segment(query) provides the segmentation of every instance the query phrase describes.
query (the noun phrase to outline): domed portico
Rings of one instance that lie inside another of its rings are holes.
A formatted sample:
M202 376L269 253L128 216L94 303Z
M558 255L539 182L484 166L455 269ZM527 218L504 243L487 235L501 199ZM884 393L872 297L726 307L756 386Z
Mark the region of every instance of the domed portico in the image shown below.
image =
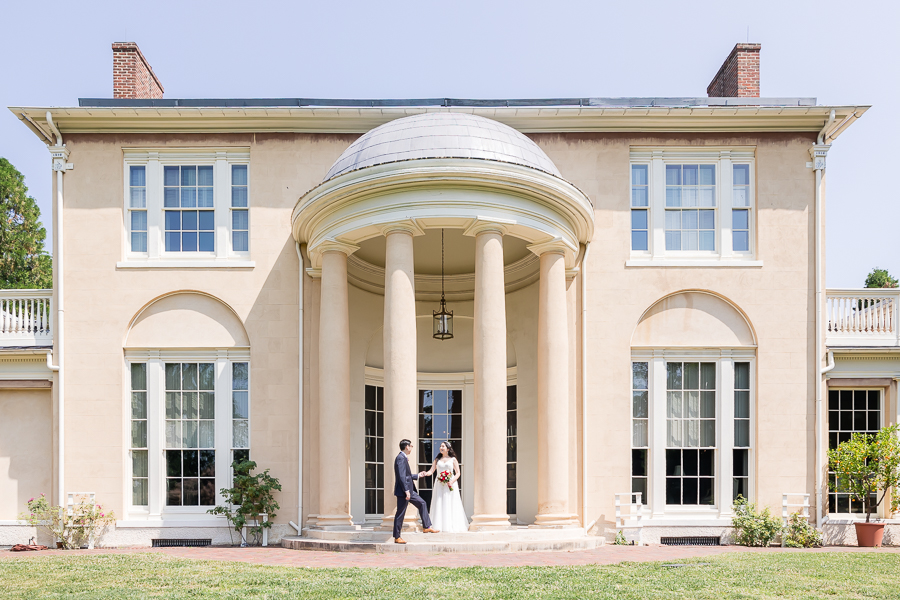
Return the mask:
M319 438L318 473L344 474L351 463L351 344L348 284L383 296L384 519L393 511L393 462L397 440L414 434L418 426L417 301L433 301L444 291L449 301L475 301L472 310L472 456L465 464L473 467L472 531L509 528L506 506L507 294L539 281L536 329L537 397L537 508L534 525L554 527L578 525L569 503L569 405L570 347L565 276L576 268L582 247L593 235L593 208L582 192L563 179L553 163L533 141L512 128L485 118L455 113L428 113L394 120L361 136L337 159L323 182L301 198L292 214L293 237L308 250L310 276L321 278L318 354ZM315 528L350 527L350 478L339 475L321 480L316 490L319 507ZM451 233L446 251L450 273L436 272L433 256L422 257L415 248L431 250L444 229ZM432 456L416 460L415 451L411 463L430 462Z

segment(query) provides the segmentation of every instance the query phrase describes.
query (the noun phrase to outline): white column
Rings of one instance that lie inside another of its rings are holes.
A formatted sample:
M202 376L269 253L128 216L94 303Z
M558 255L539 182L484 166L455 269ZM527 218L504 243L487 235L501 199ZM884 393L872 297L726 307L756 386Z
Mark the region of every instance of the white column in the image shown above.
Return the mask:
M726 518L732 516L733 474L734 420L734 361L728 350L723 350L723 356L719 363L717 388L718 392L717 413L717 446L720 459L718 460L719 470L717 474L718 482L717 500L720 516Z
M503 246L502 236L506 232L502 225L482 222L471 228L467 233L475 235L476 256L475 261L474 336L473 352L474 358L474 441L475 445L474 468L474 510L470 530L474 531L509 528L509 522L506 510L506 327Z
M538 510L535 525L543 527L577 526L577 518L569 509L569 346L564 247L546 246L540 249L532 248L540 257L540 275L538 329Z
M348 527L352 525L350 510L350 425L349 308L347 276L347 257L352 249L336 244L322 249L319 355L319 457L319 511L316 528Z
M394 461L399 451L399 440L406 438L412 441L413 450L409 457L412 473L417 471L418 430L417 425L417 354L413 235L422 231L403 223L390 225L383 230L386 237L384 314L383 342L384 348L384 399L385 421L384 444L384 508L383 529L392 529L396 506L393 469ZM414 529L417 515L416 508L410 505L406 514L405 525Z
M654 351L654 356L649 365L649 419L650 451L648 477L648 493L650 497L649 502L653 517L662 517L665 512L666 499L665 490L665 459L667 422L666 399L667 385L666 360L661 351Z

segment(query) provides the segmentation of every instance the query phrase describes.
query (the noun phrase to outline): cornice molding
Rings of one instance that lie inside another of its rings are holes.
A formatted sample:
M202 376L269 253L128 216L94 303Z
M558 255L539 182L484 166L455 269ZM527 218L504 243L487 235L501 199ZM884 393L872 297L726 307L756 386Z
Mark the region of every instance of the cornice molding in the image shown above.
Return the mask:
M28 119L47 130L45 114L49 111L62 133L214 133L235 132L363 133L394 119L429 112L452 112L473 114L493 119L526 133L551 132L766 132L782 131L818 133L827 121L831 110L835 111L835 125L829 135L838 135L846 130L835 127L849 117L861 117L869 106L758 106L602 107L590 106L572 107L558 106L536 107L173 107L9 107L11 111L31 129Z
M385 270L352 254L348 259L348 282L355 287L380 295L384 295ZM539 258L530 254L504 267L504 287L507 294L531 285L539 279ZM445 296L447 301L465 301L474 299L475 278L474 273L446 275L444 281ZM415 274L415 297L417 301L438 302L441 296L441 275Z
M354 245L383 233L385 227L398 222L413 222L420 229L458 227L472 234L485 227L518 237L532 244L557 239L566 240L566 267L574 267L577 248L592 238L594 213L591 203L581 191L563 179L528 167L485 160L461 159L420 159L373 166L344 174L322 183L299 200L292 214L292 229L295 240L307 244L312 268L321 267L321 246L328 240Z

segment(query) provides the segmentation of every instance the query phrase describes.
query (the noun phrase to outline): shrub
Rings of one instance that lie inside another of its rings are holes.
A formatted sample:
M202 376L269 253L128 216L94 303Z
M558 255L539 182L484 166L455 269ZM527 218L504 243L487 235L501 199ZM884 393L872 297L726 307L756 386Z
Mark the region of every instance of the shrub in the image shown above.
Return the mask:
M263 529L271 528L276 512L280 507L273 497L273 490L282 490L279 480L269 474L269 468L255 475L250 474L258 465L252 461L233 461L232 466L234 475L232 488L224 488L219 491L225 497L229 506L216 506L207 513L225 516L236 532L242 535L242 530L246 525L253 538L252 545L257 545L261 542ZM255 525L248 526L249 520L255 520L260 514L266 514L269 518L265 523L258 519ZM242 539L242 546L247 544L247 540Z
M740 495L734 504L734 511L735 515L731 521L734 528L734 540L738 545L766 547L772 543L782 530L780 519L770 514L768 506L762 512L758 512L755 504L749 502Z
M51 505L43 493L37 498L32 498L26 503L27 511L19 515L19 519L27 522L32 526L42 528L62 544L63 549L76 549L84 545L92 548L95 540L109 524L116 520L113 511L104 510L101 505L82 499L70 509Z
M840 443L837 448L828 451L829 469L836 475L829 483L830 491L849 493L853 500L861 504L866 515L866 522L870 522L871 516L885 499L888 490L900 484L900 427L896 425L883 428L875 434L853 433L850 440ZM890 512L900 511L900 494L895 494L891 497Z
M802 516L798 511L789 516L788 524L785 526L782 534L784 543L787 547L798 548L806 548L821 547L824 542L823 534L809 524L808 520Z
M616 545L629 545L629 544L624 535L622 531L621 530L617 532L614 543Z

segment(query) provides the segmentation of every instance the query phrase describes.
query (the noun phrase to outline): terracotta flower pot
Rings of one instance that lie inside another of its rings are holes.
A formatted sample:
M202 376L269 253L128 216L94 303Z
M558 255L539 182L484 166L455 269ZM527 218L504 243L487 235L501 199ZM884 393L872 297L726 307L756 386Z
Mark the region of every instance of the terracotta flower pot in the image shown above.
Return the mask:
M859 547L881 547L885 524L883 523L873 523L857 522L855 525L856 533Z

